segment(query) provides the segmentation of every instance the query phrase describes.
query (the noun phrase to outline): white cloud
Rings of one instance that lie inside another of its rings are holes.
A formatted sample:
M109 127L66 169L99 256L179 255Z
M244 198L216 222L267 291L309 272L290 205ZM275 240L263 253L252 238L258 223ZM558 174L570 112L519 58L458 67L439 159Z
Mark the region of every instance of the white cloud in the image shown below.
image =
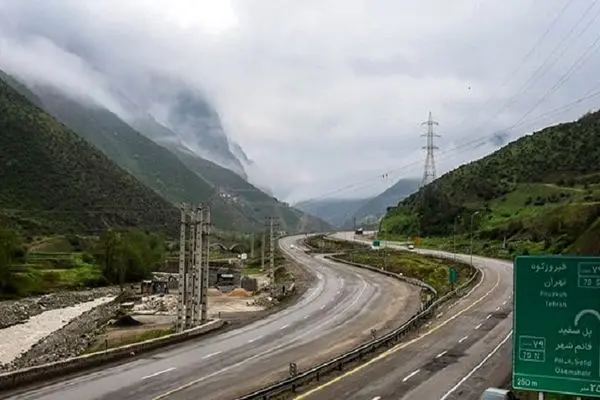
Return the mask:
M533 54L505 86L501 85L565 4L563 0L485 2L472 0L405 2L377 0L221 0L183 1L49 0L43 3L0 0L1 51L0 64L70 83L70 89L84 88L102 104L109 102L101 93L107 83L142 94L158 72L181 77L208 95L219 112L227 132L260 167L276 194L292 201L315 196L361 182L378 181L380 173L393 170L388 177L422 176L422 125L430 110L439 122L441 154L459 146L460 151L439 155L438 172L443 172L496 148L492 141L463 145L504 129L519 119L561 76L597 37L593 28L578 37L578 33L600 8L595 6L564 44L566 49L538 83L524 91L510 107L496 115L508 98L515 94L586 10L588 2L572 2ZM577 99L597 83L598 53L594 53L585 66L571 77L563 87L531 113L530 117ZM575 118L598 103L586 102L565 112L522 125L507 133L512 137L560 120ZM366 195L392 184L383 180L370 186L356 186L337 195ZM410 168L399 168L411 162Z

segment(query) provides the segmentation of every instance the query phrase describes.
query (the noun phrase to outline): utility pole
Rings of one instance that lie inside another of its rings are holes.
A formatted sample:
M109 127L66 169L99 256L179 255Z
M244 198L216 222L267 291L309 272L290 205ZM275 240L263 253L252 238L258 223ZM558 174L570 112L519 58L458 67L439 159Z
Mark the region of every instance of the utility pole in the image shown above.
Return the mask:
M475 211L471 216L470 223L470 265L473 266L473 218L474 220L475 215L479 214L479 211Z
M421 182L421 186L424 186L436 179L436 171L434 155L434 151L438 149L438 147L434 145L434 138L442 136L434 133L434 126L439 125L439 123L433 120L431 112L429 112L429 116L428 121L422 123L422 125L427 125L427 133L421 136L426 137L426 145L422 148L426 150L426 156L424 168L424 172L423 177Z
M251 234L251 241L250 254L250 258L253 259L255 254L255 235L253 231Z
M460 217L461 216L456 216L454 220L453 240L453 246L454 258L456 262L457 257L456 246L456 238L457 226L457 222Z
M211 219L211 211L209 205L205 205L202 211L204 211L202 214L200 228L201 226L201 255L202 259L200 264L202 272L201 304L201 323L205 323L208 318L208 307L207 300L209 284L209 247L210 243L209 239L210 235Z
M195 279L196 271L194 270L195 262L195 239L196 217L195 210L191 209L189 212L189 220L187 227L189 234L186 239L186 266L185 268L186 272L185 276L186 286L185 325L186 329L193 327L195 306L196 301L195 294Z
M201 234L202 214L202 207L198 206L195 210L193 225L194 229L193 252L194 255L193 260L193 270L192 279L194 283L194 297L191 323L194 327L198 325L200 317L202 304L201 300L202 292L202 263L201 265L202 257L202 238Z
M184 316L186 301L186 273L185 269L186 265L186 236L187 226L188 208L186 204L181 204L180 244L179 257L179 269L178 292L179 296L177 306L177 330L181 331L185 330L185 321Z
M275 217L267 217L268 221L269 239L269 277L272 295L274 294L275 284L275 223Z
M274 255L274 243L273 222L273 218L269 218L269 233L270 231L269 238L269 243L270 263L269 267L270 271L270 282L272 287L274 287L275 283L274 268L275 270Z
M263 230L261 246L261 271L264 271L265 267L265 253L266 239L266 235L264 230Z

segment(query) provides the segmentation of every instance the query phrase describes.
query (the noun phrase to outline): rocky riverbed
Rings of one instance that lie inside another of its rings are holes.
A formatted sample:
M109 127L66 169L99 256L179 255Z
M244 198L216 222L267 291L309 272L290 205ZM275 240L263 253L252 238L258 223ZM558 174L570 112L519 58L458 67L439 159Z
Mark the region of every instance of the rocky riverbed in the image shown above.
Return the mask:
M32 317L25 323L11 326L0 331L0 364L0 371L7 371L50 362L78 355L88 347L97 332L108 320L114 316L119 306L118 302L112 301L115 296L100 298L68 307L46 311Z
M32 317L49 310L70 307L85 302L89 302L102 297L116 296L119 292L119 288L115 287L105 287L79 291L61 292L35 297L0 302L0 329L27 322Z

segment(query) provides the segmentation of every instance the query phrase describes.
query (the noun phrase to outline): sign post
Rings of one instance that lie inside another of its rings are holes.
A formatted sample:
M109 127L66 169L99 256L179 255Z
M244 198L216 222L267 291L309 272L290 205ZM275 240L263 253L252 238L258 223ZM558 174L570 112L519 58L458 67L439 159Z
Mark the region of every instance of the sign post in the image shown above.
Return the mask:
M458 272L456 268L454 267L450 267L449 269L448 280L451 285L451 290L454 290L454 286L458 279Z
M517 256L514 263L513 357L512 384L514 389L600 398L600 257L548 256Z

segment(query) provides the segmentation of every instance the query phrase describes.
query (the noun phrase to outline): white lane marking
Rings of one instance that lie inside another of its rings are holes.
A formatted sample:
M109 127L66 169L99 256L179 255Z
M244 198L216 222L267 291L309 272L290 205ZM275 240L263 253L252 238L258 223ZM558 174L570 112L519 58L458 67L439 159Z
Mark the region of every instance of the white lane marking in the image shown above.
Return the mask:
M377 396L372 399L373 400L379 400L382 398L379 396Z
M402 381L405 382L409 379L414 376L420 372L420 369L418 369L414 371L408 375L404 378L403 379Z
M491 318L491 314L489 315L487 315L486 320L490 319Z
M284 325L278 329L282 330L288 327L289 325L290 324L285 324L287 325Z
M321 310L325 308L326 306L327 305L322 305L320 308Z
M478 324L475 328L475 330L478 330L482 325L482 323Z
M501 306L496 307L495 311L496 310L497 312L500 308L500 307Z
M503 305L506 305L507 301L505 301L501 304Z
M443 312L442 312L438 314L437 314L436 318L439 318L443 316Z
M460 343L461 343L466 340L469 336L467 335L463 337L457 342Z
M202 357L202 359L207 359L214 356L219 354L223 352L221 351L216 351L218 352L211 353Z
M439 358L446 354L447 352L448 351L444 351L440 353L434 358Z
M149 379L176 369L176 367L170 367L170 368L163 370L141 378L143 380Z
M302 318L304 319L308 319L310 315L311 314L307 315L306 315Z
M257 337L256 337L252 339L248 340L248 343L252 343L257 340L263 337L261 336Z
M511 330L508 334L489 354L485 356L483 360L477 365L466 375L454 386L447 392L442 396L440 400L445 400L453 393L463 384L476 372L503 346L509 339L514 331Z

